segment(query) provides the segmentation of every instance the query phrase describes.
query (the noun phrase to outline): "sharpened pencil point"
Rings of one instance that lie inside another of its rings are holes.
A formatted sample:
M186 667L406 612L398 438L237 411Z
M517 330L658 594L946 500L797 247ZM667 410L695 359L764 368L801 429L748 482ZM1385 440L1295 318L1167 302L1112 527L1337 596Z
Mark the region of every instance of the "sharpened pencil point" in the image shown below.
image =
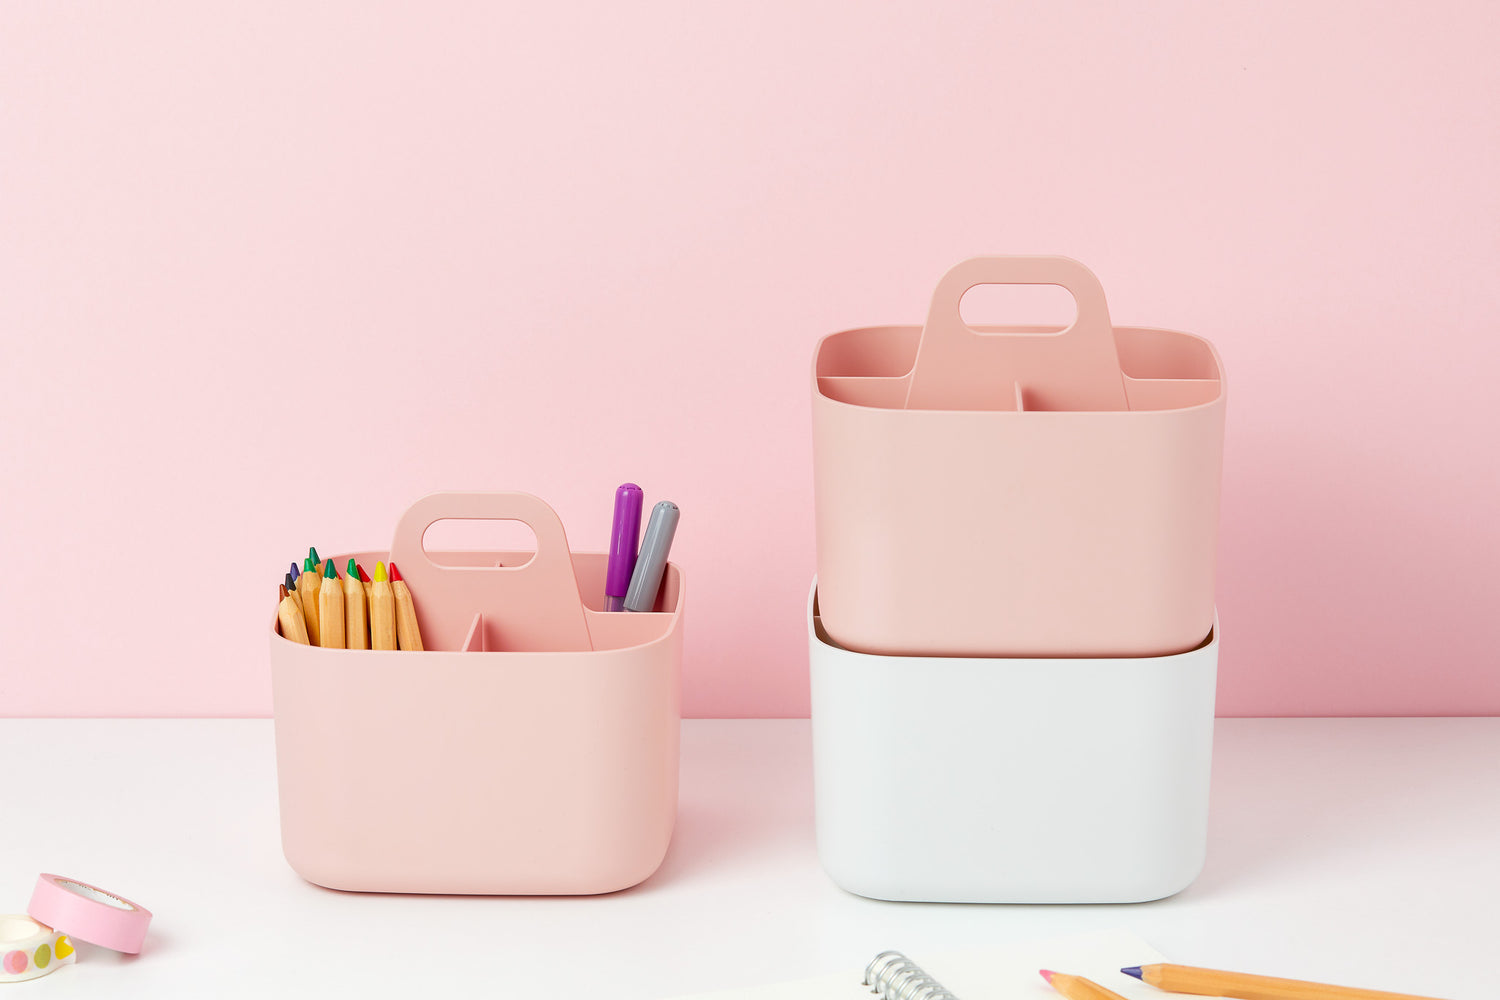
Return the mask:
M302 573L311 573L313 570L313 561L309 556L304 558Z
M315 564L323 561L318 554L316 548L310 546L309 551L309 559Z
M331 559L325 563L324 574L324 578L331 580L339 580L336 568Z
M289 592L295 589L295 582L293 576L289 573L285 575L283 584Z
M290 565L290 574L289 574L294 581L300 576L301 571L294 560Z
M392 582L402 582L402 577L393 561L389 564L388 569L389 577Z
M347 565L346 572L346 576L352 577L356 580L360 579L355 560L350 558Z
M377 561L375 568L374 582L386 582L388 578L386 572L384 563L381 561Z
M1043 969L1039 970L1039 974L1050 984L1055 973L1051 970Z
M1138 979L1143 979L1143 972L1142 967L1130 967L1120 969L1120 972L1126 975L1134 977Z
M353 563L354 569L357 573L358 579L363 583L367 583L371 582L371 579L364 569L356 563Z
M278 600L285 600L289 595L288 589L284 584L279 586L279 591Z

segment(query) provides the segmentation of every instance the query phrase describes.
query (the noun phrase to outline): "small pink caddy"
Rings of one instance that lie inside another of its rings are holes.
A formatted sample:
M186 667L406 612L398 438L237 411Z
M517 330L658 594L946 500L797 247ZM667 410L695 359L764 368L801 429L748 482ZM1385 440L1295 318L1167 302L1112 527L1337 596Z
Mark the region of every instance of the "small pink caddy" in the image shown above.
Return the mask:
M649 877L664 859L676 817L684 582L679 568L669 564L653 613L601 611L607 555L570 553L560 519L541 499L522 493L437 493L416 502L398 524L391 552L337 555L335 564L394 559L413 591L426 652L323 649L287 641L273 630L270 638L283 850L293 869L310 882L342 890L468 894L598 894L630 887ZM441 566L422 548L425 530L439 519L507 519L525 522L537 537L537 553L444 553Z

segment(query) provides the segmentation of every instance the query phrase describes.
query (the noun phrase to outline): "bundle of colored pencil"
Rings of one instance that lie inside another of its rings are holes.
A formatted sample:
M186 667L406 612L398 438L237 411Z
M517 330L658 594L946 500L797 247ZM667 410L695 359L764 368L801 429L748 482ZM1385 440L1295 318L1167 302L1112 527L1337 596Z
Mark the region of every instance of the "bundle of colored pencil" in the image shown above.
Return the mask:
M332 560L321 561L315 548L310 548L300 571L294 561L280 586L277 617L280 633L290 641L329 648L389 650L423 650L412 593L392 562L388 576L384 562L377 562L373 580L352 557L341 579Z

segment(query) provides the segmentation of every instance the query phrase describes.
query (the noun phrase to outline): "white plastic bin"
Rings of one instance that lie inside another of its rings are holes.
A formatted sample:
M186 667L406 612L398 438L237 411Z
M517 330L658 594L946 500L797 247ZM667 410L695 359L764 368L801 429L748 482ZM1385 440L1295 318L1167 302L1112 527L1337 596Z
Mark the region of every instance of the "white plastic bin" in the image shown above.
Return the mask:
M835 645L821 627L815 580L808 607L817 842L821 864L839 886L862 896L888 900L1011 903L1105 903L1146 901L1171 895L1190 885L1205 859L1219 625L1194 649L1173 655L1120 658L983 658L891 656L853 652Z

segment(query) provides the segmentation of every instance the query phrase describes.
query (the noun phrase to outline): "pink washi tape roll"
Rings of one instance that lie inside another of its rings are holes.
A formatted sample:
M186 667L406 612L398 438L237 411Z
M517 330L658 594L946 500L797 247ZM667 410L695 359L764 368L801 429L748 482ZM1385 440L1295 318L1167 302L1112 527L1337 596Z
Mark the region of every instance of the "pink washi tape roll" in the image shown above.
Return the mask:
M81 940L117 951L132 954L139 953L152 916L150 911L117 895L76 880L45 873L39 877L27 911L33 919Z

